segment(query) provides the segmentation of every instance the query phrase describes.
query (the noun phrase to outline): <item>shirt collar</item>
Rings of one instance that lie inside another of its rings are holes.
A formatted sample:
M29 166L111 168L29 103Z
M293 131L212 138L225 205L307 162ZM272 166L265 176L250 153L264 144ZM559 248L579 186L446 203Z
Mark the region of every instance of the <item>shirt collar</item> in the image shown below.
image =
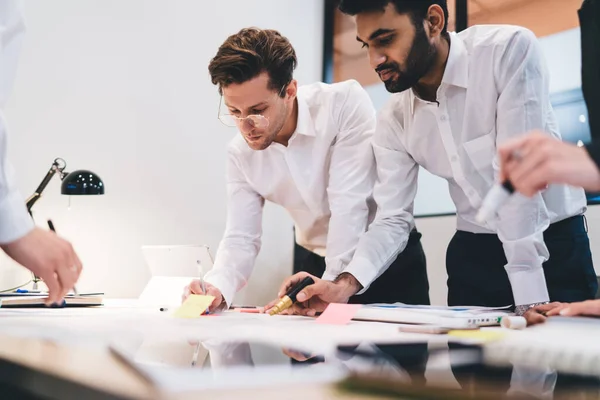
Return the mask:
M466 89L468 86L468 66L469 62L468 53L465 44L455 32L450 32L450 50L443 77L442 82L446 84L461 87Z
M305 96L301 90L299 90L296 98L298 103L298 117L297 121L296 128L292 136L295 136L296 134L300 134L308 136L315 136L316 134L313 123L310 113L309 107Z
M450 42L450 47L447 61L442 80L442 84L451 85L461 87L466 89L468 86L468 74L469 56L465 44L455 32L449 32ZM419 99L411 88L409 91L409 103L411 115L414 115L415 102Z

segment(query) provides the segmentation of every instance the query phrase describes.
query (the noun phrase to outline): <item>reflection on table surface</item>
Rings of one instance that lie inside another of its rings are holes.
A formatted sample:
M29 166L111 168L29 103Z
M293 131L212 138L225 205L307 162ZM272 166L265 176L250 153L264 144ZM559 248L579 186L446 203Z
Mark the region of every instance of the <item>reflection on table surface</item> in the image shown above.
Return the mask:
M365 343L355 346L341 346L333 353L325 355L276 346L266 343L210 340L185 343L188 347L189 365L175 368L157 364L141 357L136 357L136 361L146 371L169 390L189 391L201 388L237 387L241 388L256 387L276 382L280 384L303 383L336 383L341 381L340 387L353 391L406 396L410 398L488 398L535 399L590 398L600 398L600 379L561 374L549 369L538 370L515 365L509 368L486 365L483 361L481 346L452 344L448 346L432 345L425 343L401 344L381 344ZM192 368L192 357L198 361Z

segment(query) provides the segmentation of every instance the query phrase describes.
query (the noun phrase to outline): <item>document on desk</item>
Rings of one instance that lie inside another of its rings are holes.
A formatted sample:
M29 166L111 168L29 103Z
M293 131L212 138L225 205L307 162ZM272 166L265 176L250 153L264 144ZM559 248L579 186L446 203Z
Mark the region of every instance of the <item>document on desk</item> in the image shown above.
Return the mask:
M500 325L501 318L509 314L508 307L496 308L470 307L447 307L425 306L416 306L401 304L372 304L370 305L365 305L358 310L354 318L356 320L389 322L393 323L416 324L427 324L456 329L477 327L478 326L495 326Z

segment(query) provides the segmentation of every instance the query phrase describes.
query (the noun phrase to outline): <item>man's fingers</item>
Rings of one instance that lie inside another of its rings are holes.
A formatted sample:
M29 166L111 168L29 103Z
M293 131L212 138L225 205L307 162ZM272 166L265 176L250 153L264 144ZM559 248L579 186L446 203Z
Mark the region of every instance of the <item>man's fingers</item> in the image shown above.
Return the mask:
M286 279L282 284L279 290L278 295L279 298L283 297L288 290L294 285L299 282L303 279L308 276L312 276L309 273L305 272L299 272Z
M533 310L530 310L526 312L524 316L527 322L527 326L538 324L545 322L546 318L545 316Z
M62 288L57 277L54 272L50 272L47 276L40 276L48 288L49 296L46 305L50 305L57 302L61 300L60 295Z
M546 313L546 316L555 316L561 314L561 311L569 307L569 304L567 303L562 303L561 305L550 310Z
M70 289L72 289L76 281L77 273L73 266L65 266L57 268L56 273L59 283L60 281L61 290L59 293L60 298L59 300L63 298L67 294Z
M311 285L306 286L297 296L297 301L304 302L310 299L314 296L319 295L323 293L326 285L325 281L320 280L315 283Z
M280 299L275 299L277 300L273 300L265 305L264 307L264 311L267 312L276 305L279 300Z
M214 299L209 308L212 310L220 306L223 300L223 298L221 292L216 288L211 286L207 288L207 295L214 296Z
M530 309L539 313L545 313L557 308L563 306L564 303L558 302L551 302L553 303L543 304L534 307Z
M200 281L201 280L193 280L190 284L189 286L190 294L204 294L202 290L202 285Z

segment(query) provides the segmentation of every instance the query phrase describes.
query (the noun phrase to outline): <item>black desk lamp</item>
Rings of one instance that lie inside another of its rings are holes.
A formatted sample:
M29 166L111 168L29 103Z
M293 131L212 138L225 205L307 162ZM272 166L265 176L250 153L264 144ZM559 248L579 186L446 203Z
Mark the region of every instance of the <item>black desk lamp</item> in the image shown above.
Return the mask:
M69 173L65 172L66 164L65 160L61 158L56 158L45 176L32 196L27 199L26 204L28 212L32 217L32 208L39 198L41 198L42 193L54 175L58 173L62 181L61 188L61 194L66 195L103 195L105 192L104 184L100 177L91 171L83 170L79 170ZM37 287L37 283L41 279L34 275L33 281L34 283L34 291Z

